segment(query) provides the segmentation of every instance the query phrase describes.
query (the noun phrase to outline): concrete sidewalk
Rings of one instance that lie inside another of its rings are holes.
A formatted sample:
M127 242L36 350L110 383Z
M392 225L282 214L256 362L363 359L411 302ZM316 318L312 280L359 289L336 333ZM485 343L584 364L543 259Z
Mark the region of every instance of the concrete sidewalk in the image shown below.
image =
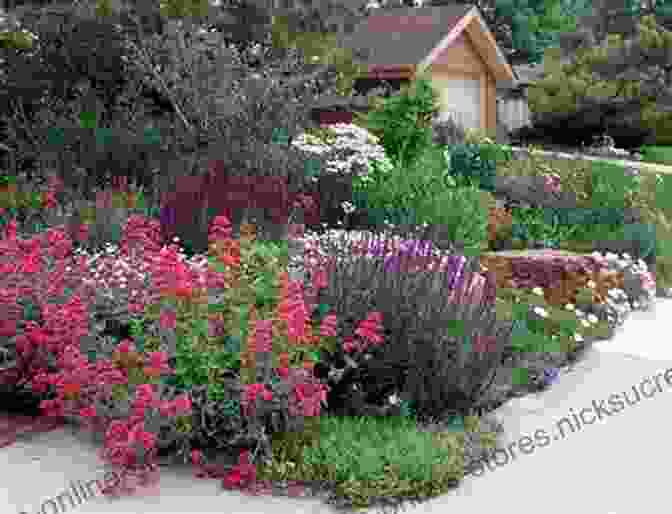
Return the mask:
M667 464L672 458L668 427L672 424L671 389L663 375L672 365L672 345L669 338L672 316L672 299L658 299L651 312L633 312L612 340L598 343L547 391L510 402L495 412L504 424L505 433L500 447L513 447L514 458L500 451L496 461L479 476L467 476L458 488L443 496L406 510L411 513L472 513L515 512L519 514L585 514L632 514L646 507L654 512L667 510L670 496ZM96 451L98 447L84 442L64 428L38 436L30 442L18 443L0 450L0 470L5 486L0 493L1 514L104 513L204 513L325 514L337 511L314 498L249 497L221 490L220 480L193 479L190 468L162 470L159 488L150 496L112 499L96 496L72 508L66 498L63 510L44 502L66 492L72 482L102 479L104 475ZM631 402L637 399L631 388L649 377L653 381L643 387L649 398L640 397L639 402L619 408L612 395L626 395ZM555 425L564 417L568 419L563 424ZM583 412L584 423L578 419Z
M668 174L672 174L672 166L642 161L636 161L619 159L616 157L604 157L582 154L561 152L549 151L540 151L539 154L549 157L555 158L575 160L579 158L586 160L601 161L611 162L612 163L627 167L634 167L658 173ZM512 149L518 152L527 151L523 148L514 146Z

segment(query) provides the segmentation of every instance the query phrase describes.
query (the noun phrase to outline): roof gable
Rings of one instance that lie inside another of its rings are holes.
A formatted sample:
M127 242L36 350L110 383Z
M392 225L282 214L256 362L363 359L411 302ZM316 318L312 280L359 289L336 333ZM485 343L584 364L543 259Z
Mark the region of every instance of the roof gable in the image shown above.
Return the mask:
M370 70L381 68L413 68L421 71L425 69L449 46L462 34L467 33L497 80L507 82L515 79L512 70L477 9L473 5L452 4L450 5L410 8L406 7L383 10L380 14L372 14L359 24L344 46L354 49L366 49L370 54L364 59L354 59L357 63L369 65Z

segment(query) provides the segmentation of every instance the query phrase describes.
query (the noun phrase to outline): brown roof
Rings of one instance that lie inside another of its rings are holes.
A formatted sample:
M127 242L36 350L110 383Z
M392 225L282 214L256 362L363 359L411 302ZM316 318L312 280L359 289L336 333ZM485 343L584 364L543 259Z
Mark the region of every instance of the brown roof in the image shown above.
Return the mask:
M358 63L377 65L416 65L426 58L438 43L442 41L454 26L472 9L474 5L452 4L451 5L420 7L409 7L382 9L380 14L372 14L360 23L345 44L346 47L367 49L371 52L367 59L355 59ZM412 37L404 36L412 33Z

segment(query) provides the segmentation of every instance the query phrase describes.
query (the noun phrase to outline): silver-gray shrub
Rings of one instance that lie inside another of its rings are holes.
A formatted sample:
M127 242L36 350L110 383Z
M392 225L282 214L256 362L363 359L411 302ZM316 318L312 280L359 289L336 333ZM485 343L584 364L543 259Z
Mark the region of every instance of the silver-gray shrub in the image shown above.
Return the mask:
M319 303L327 303L339 321L345 320L338 328L339 343L346 336L353 335L358 323L374 310L382 313L385 342L372 350L371 362L405 363L403 370L398 368L396 373L404 373L402 398L414 405L419 417L435 418L450 413L466 414L474 407L493 379L504 348L509 341L511 325L497 320L494 307L494 282L492 276L487 275L483 298L476 302L468 293L468 288L478 269L478 258L467 257L462 280L456 289L458 293L454 301L449 302L451 270L435 271L410 271L392 272L386 270L384 258L364 258L333 260L329 268L329 285L319 293ZM465 345L465 340L470 340L477 336L493 337L495 342L490 351L479 354ZM385 236L375 236L377 241L384 245ZM401 254L402 268L407 257ZM375 377L371 376L371 384L377 384ZM359 365L366 367L364 359Z

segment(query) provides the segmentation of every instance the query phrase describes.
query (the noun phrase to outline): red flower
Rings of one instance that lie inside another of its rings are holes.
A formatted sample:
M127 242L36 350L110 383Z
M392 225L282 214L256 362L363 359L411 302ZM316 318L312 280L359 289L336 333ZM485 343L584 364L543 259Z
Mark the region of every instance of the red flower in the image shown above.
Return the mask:
M195 449L191 451L191 460L193 465L197 465L201 463L202 461L202 454L203 453L198 450Z
M118 351L125 354L130 352L134 350L134 346L132 341L128 339L125 339L120 342L117 347Z
M76 383L68 383L63 385L62 392L63 390L63 395L67 397L73 397L79 395L81 392L81 385Z
M492 336L485 336L477 335L474 339L474 351L481 354L488 352L492 352L496 351L497 347L497 341L496 337Z
M94 406L90 406L80 409L79 414L82 418L89 419L94 418L97 414Z
M16 321L10 320L0 320L0 336L11 337L16 336L17 329L17 325Z

